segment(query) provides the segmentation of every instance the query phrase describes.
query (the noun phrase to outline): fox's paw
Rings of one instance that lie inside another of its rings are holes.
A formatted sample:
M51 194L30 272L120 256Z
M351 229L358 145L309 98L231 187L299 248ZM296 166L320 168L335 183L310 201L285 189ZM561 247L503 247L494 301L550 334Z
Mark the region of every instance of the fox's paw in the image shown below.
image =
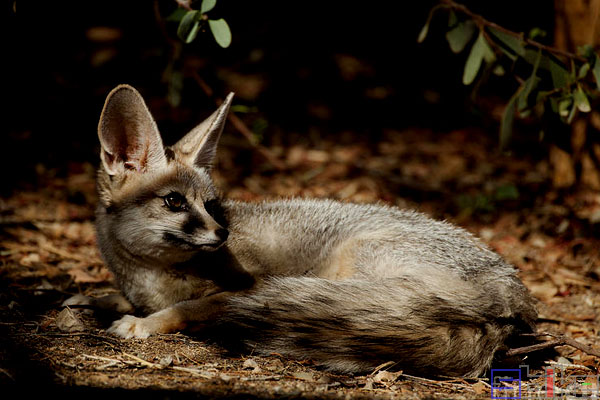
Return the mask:
M129 315L127 315L122 318L114 322L107 331L109 333L126 339L133 338L137 338L144 339L149 337L149 336L158 332L158 328L152 319L148 318L140 318Z
M171 307L150 315L144 318L140 318L128 315L114 322L107 332L123 338L140 338L144 339L153 334L160 333L168 333L185 328L186 325L174 308Z

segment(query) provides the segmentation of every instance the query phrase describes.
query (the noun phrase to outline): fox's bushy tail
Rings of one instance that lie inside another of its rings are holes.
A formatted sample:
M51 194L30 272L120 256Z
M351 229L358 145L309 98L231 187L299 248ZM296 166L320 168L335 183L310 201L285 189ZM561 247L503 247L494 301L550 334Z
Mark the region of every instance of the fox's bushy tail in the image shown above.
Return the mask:
M355 279L336 281L310 277L281 277L268 279L251 293L231 299L218 325L221 337L241 343L258 354L276 353L298 359L311 359L329 369L344 372L369 372L381 364L392 361L398 370L425 375L478 376L488 368L495 353L511 334L533 329L536 312L531 299L522 284L515 277L505 277L501 294L472 288L480 286L463 282L455 285L450 281L434 283L408 277L396 277L383 280Z

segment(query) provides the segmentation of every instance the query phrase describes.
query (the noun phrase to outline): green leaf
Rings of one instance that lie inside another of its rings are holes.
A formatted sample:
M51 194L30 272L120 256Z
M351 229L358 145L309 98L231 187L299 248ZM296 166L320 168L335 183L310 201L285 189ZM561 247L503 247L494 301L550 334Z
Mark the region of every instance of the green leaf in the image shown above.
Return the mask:
M523 88L519 97L517 105L517 109L521 115L521 116L525 116L524 111L528 108L529 104L529 98L531 93L533 89L535 89L541 80L539 77L533 75L524 82L522 86Z
M584 112L589 112L591 111L591 107L588 99L585 93L580 85L578 85L577 89L574 93L574 94L573 98L576 106L579 111Z
M558 112L561 117L566 117L569 115L571 107L573 103L573 100L571 96L569 96L560 100L558 104Z
M569 73L564 66L552 58L549 58L549 68L551 75L552 80L554 88L563 88L567 86L570 80Z
M473 46L465 64L463 75L463 85L470 85L474 80L481 66L482 61L483 57L481 46L478 45L479 41L477 41Z
M463 23L459 23L452 29L447 32L446 35L447 40L451 49L454 53L460 53L471 39L476 31L476 27L473 21L470 20Z
M597 86L597 87L600 91L600 56L598 55L596 55L593 70L592 68L592 72L595 78Z
M167 17L166 16L166 21L171 22L180 22L187 12L188 11L183 8L179 8L179 6L176 10Z
M537 77L537 73L543 53L539 50L536 60L534 62L533 68L531 76L527 79L523 85L523 89L519 97L517 109L521 111L528 107L528 99L531 92L533 88L537 86L537 85L541 79Z
M496 76L503 76L507 73L506 72L503 66L499 64L494 67L493 72Z
M577 107L574 102L573 105L570 110L570 111L566 120L567 124L571 124L572 120L573 122L574 117L576 114Z
M481 32L473 45L470 53L465 64L463 76L463 84L468 85L472 83L477 75L484 59L488 62L492 62L495 57L493 52L482 33Z
M215 40L221 47L226 48L230 45L232 38L231 32L228 25L224 19L220 19L218 20L209 20L208 23Z
M571 123L575 115L578 108L574 98L576 93L571 94L571 93L566 96L560 99L558 103L558 112L559 114L567 124Z
M528 37L533 40L537 39L539 36L539 38L543 38L547 36L547 32L544 30L538 27L533 27L529 32Z
M585 77L586 76L590 69L590 64L588 63L584 63L580 68L578 74L578 79L581 79Z
M214 8L217 0L203 0L201 6L200 11L202 14L206 13Z
M525 55L525 44L524 40L492 27L487 28L493 36L497 38L502 46L508 49L513 53L522 57Z
M178 36L186 43L191 43L195 38L199 30L199 20L201 13L195 10L187 12L180 22L177 32Z
M526 49L524 57L523 57L525 61L533 66L537 62L539 62L539 68L541 69L550 70L552 63L556 63L555 59L550 55L544 52L542 54L538 61L539 54L539 50L530 49Z
M482 42L484 60L488 63L492 63L496 60L496 56L493 50L490 46L487 40L488 39L485 39L484 35L480 35Z
M418 43L422 43L425 39L427 36L430 24L432 19L435 12L441 8L447 8L443 5L437 5L431 9L428 15L427 19L418 36L417 41Z
M596 54L596 53L593 46L589 44L585 44L585 45L577 47L577 53L583 57L588 58L586 59L592 60Z
M419 33L417 40L418 43L422 43L425 39L427 36L429 28L429 20L428 20Z
M521 92L521 87L512 96L507 104L503 113L500 125L500 134L499 138L500 146L500 150L505 149L511 138L512 134L515 113L516 111L516 104Z
M542 53L541 49L540 49L534 62L533 67L532 75L530 76L535 76L540 65L540 63L542 59Z

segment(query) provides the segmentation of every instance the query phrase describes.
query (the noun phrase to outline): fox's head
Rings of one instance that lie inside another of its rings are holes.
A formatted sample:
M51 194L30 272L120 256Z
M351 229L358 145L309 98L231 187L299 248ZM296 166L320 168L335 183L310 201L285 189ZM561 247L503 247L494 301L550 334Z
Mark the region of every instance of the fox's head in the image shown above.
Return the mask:
M98 228L101 245L117 246L133 255L147 258L177 260L184 259L195 252L215 250L228 238L227 217L210 175L216 152L216 147L224 125L233 95L229 95L218 110L171 147L164 147L155 122L139 93L129 85L119 85L108 95L99 122L98 131L101 147L101 164L98 175L99 204L98 209ZM108 236L111 244L101 243L107 241Z

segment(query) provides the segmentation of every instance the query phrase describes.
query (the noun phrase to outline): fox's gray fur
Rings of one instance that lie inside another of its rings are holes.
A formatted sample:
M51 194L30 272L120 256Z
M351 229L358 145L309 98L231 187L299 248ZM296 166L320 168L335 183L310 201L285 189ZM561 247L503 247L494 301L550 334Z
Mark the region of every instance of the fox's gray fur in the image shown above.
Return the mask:
M146 337L153 333L174 331L189 326L199 328L230 345L237 344L261 354L276 353L300 359L311 359L333 370L364 373L389 360L408 373L478 376L488 368L494 355L512 334L533 329L536 316L534 301L515 274L515 269L466 231L448 223L436 221L418 213L380 205L359 205L326 200L294 199L248 203L221 199L211 180L210 171L232 96L211 116L172 147L165 149L155 124L137 90L123 84L109 94L99 124L102 163L98 175L99 204L97 210L97 228L100 251L124 294L134 306L149 314L146 318L126 316L112 324L110 331L123 337Z

